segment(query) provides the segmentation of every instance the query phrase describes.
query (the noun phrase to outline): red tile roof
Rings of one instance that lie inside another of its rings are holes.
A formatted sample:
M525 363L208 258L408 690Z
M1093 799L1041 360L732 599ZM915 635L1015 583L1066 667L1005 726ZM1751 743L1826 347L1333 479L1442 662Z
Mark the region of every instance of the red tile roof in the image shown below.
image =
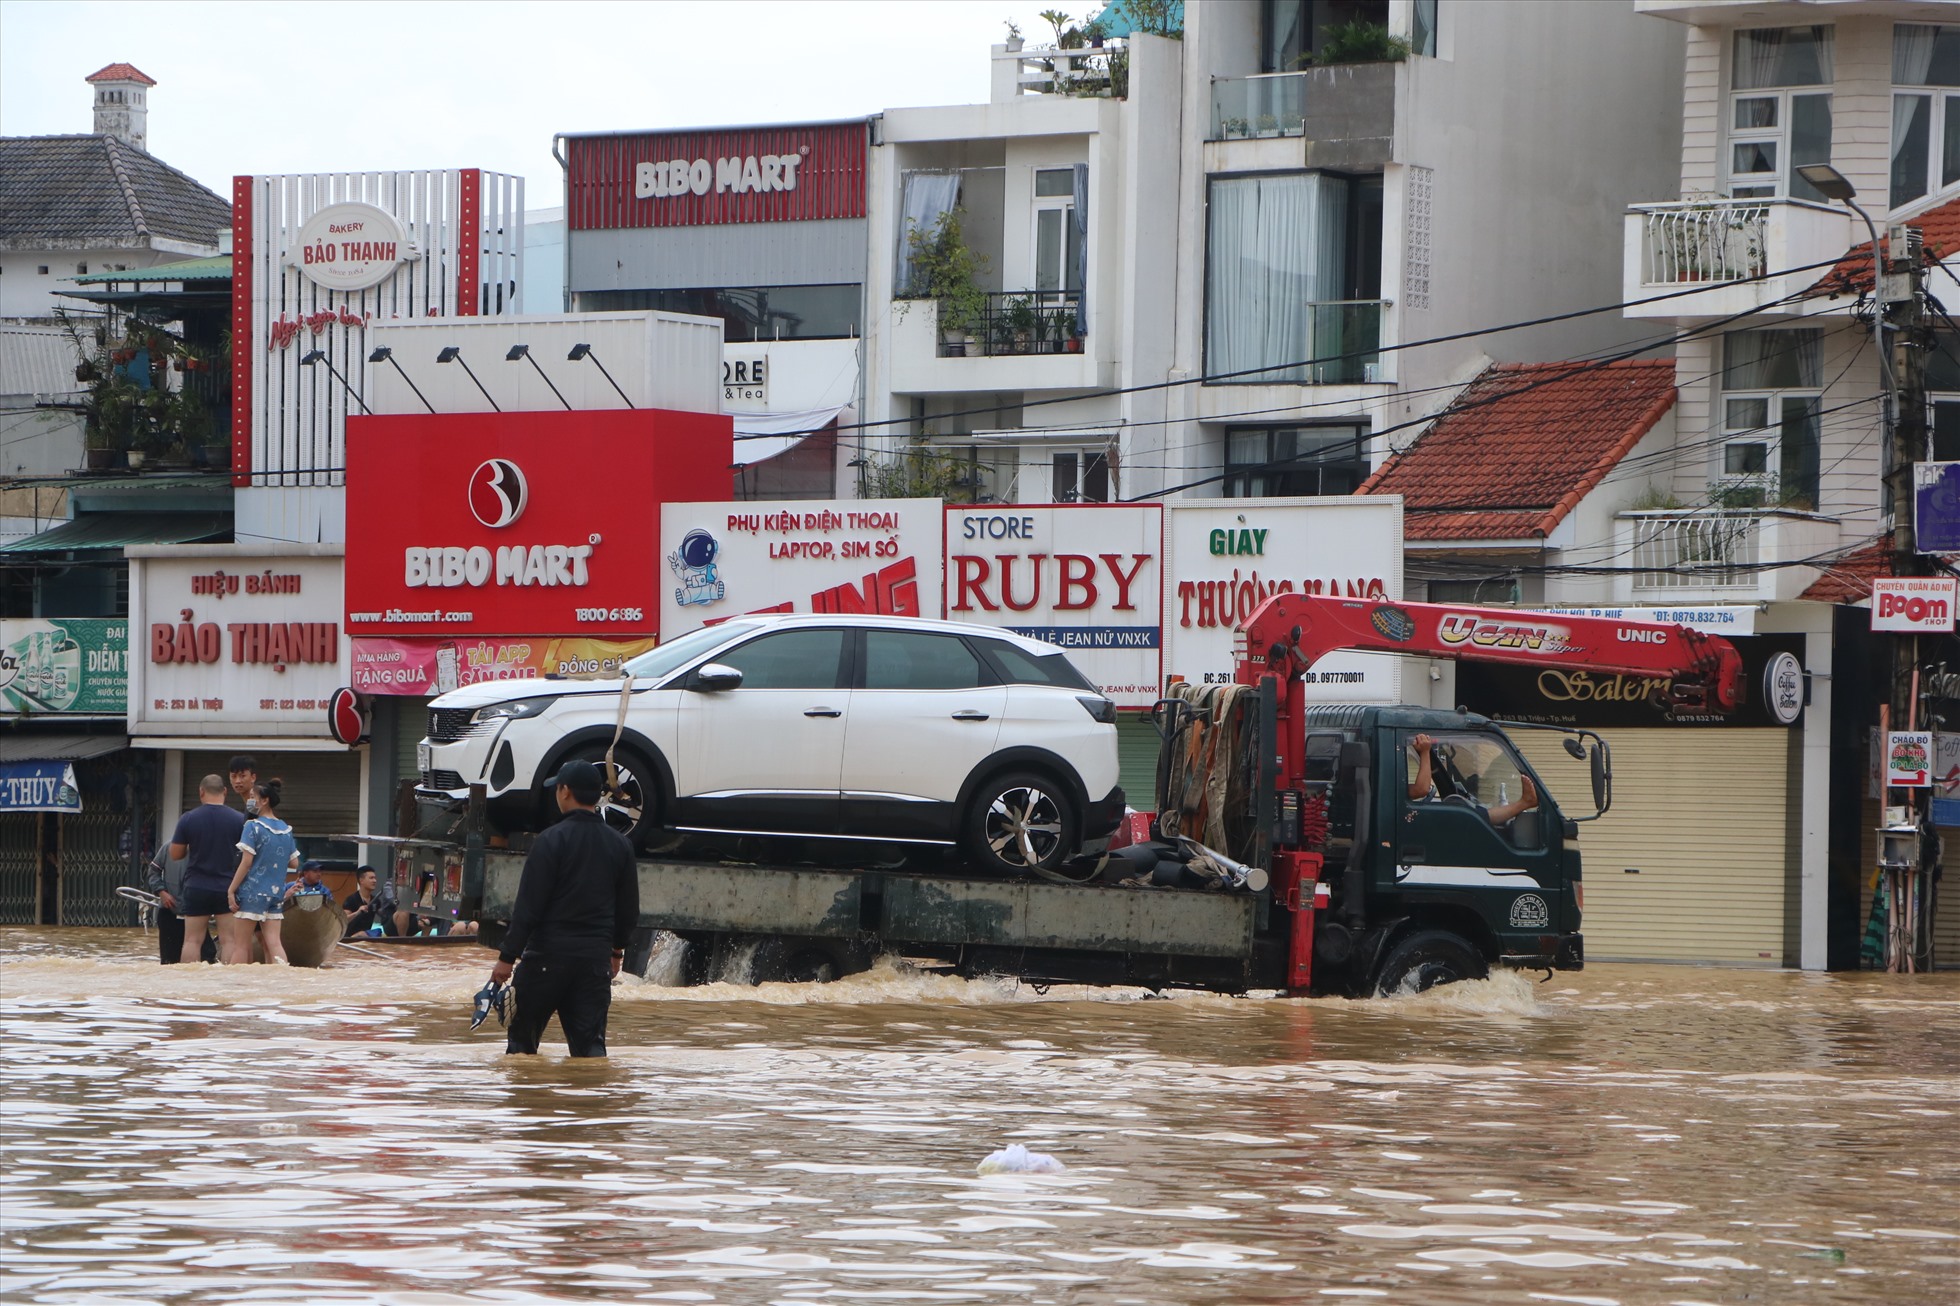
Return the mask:
M1960 251L1960 197L1904 220L1904 225L1918 229L1922 235L1924 252L1929 264L1943 260ZM1866 240L1847 252L1811 289L1810 298L1825 295L1858 295L1870 292L1874 273L1871 241ZM1880 235L1882 248L1890 244Z
M1801 599L1836 604L1856 604L1869 601L1873 579L1893 575L1890 537L1883 537L1828 565L1820 577L1801 594Z
M1359 493L1401 494L1405 501L1405 537L1411 540L1453 541L1544 538L1676 402L1672 360L1632 360L1603 364L1568 362L1492 366L1471 383L1411 448L1390 458L1359 489Z
M136 81L148 86L156 86L157 82L127 62L119 62L106 66L84 80L89 83L117 81Z

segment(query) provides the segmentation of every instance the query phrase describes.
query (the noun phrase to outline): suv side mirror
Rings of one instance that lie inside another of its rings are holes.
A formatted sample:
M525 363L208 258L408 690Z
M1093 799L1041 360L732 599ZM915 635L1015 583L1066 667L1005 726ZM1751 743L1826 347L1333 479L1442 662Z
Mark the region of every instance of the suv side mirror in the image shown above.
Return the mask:
M698 667L690 677L689 688L701 692L719 692L738 688L743 682L743 673L739 669L723 664L709 662Z

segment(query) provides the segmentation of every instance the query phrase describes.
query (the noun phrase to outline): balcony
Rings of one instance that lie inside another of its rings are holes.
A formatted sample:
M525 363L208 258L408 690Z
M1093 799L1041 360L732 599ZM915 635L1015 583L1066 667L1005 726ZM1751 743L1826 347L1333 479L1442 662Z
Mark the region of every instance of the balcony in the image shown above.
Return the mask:
M1801 313L1801 306L1781 303L1814 284L1851 244L1851 216L1842 210L1803 201L1758 198L1704 200L1636 205L1625 216L1623 293L1629 317L1723 316L1761 310Z
M1341 385L1377 383L1384 378L1379 354L1382 318L1387 300L1338 300L1306 303L1297 344L1268 338L1245 343L1251 347L1240 351L1228 337L1214 343L1207 360L1207 372L1219 379L1206 384L1262 385L1277 384ZM1259 361L1276 353L1289 364L1253 371Z
M1306 129L1307 73L1273 73L1234 78L1221 78L1213 80L1210 140L1237 139L1304 135Z
M1304 148L1288 147L1287 164L1326 169L1377 170L1394 158L1396 80L1403 63L1386 62L1336 65L1293 72L1214 79L1206 159L1207 172L1232 171L1252 163L1237 142L1263 139L1304 138ZM1277 165L1281 160L1268 153L1259 158Z
M1084 343L1078 332L1080 291L1029 291L1025 292L985 292L986 307L962 332L942 332L939 344L940 357L997 357L1042 354L1081 353Z
M1796 564L1834 550L1842 539L1837 519L1784 509L1691 509L1621 512L1616 552L1630 560L1631 572L1616 576L1616 601L1628 603L1774 601L1795 598L1819 576L1817 567Z
M988 309L962 331L940 331L940 303L930 299L902 299L891 302L890 349L891 389L897 393L920 394L979 391L1097 389L1113 385L1113 376L1092 357L1093 339L1074 336L1077 297L1074 292L988 293Z

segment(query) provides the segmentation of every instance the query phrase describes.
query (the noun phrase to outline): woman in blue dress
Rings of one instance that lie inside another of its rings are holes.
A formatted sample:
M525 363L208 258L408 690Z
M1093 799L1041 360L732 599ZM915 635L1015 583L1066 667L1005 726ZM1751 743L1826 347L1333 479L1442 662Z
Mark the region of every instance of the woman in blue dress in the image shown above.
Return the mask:
M231 941L222 958L226 965L250 962L253 928L261 933L268 959L275 964L288 964L280 938L287 871L298 867L299 857L291 827L276 815L282 796L282 780L275 778L258 782L253 791L257 799L256 815L246 821L238 846L242 855L230 887L231 915L222 919L231 923Z

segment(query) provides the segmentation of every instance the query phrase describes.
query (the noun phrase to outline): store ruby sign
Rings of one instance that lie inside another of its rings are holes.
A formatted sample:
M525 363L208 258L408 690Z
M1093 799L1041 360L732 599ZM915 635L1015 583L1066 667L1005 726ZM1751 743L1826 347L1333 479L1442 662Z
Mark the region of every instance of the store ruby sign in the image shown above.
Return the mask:
M348 419L347 631L354 635L528 635L643 636L656 631L659 608L657 550L661 502L725 499L730 482L731 419L713 414L636 410L445 415L354 416Z

